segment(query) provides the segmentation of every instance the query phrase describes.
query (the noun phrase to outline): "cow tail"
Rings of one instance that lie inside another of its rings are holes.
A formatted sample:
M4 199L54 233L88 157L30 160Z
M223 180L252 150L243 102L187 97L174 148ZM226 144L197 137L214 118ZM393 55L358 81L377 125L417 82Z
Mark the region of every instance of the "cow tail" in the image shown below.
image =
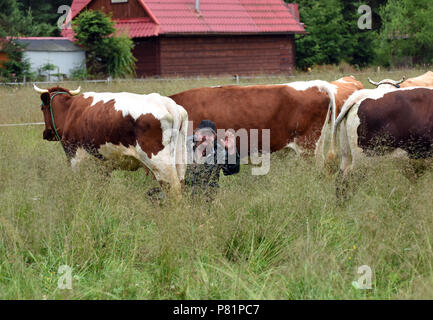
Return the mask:
M334 162L337 156L336 151L335 145L337 130L344 118L345 118L352 107L356 102L359 96L355 93L349 97L344 104L337 118L338 119L334 119L331 130L331 146L328 152L326 159L326 164L329 165L333 162Z
M322 88L328 95L330 99L329 107L326 118L324 124L322 128L321 135L317 143L316 150L316 157L317 161L323 164L323 162L325 159L324 150L324 146L327 134L329 127L329 120L331 117L331 124L333 128L336 116L336 104L334 88L329 85L327 85ZM331 134L331 140L329 152L335 153L335 139Z
M171 137L170 146L170 152L172 156L171 162L172 168L176 169L176 156L178 145L179 132L181 124L181 116L178 109L177 108L177 104L176 107L174 107L170 106L169 112L172 114L173 118L173 124Z

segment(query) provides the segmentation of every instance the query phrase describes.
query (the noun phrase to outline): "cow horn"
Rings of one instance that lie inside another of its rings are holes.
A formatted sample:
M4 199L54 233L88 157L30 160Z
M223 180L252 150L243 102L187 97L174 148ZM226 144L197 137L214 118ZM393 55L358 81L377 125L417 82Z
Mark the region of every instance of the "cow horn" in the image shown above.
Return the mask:
M404 75L403 78L397 82L396 81L396 85L400 84L405 81L406 77Z
M78 95L79 94L81 90L81 86L79 86L78 89L70 91L69 91L72 96Z
M34 83L34 90L39 93L41 94L46 93L50 92L49 91L45 89L42 89L38 88Z
M368 77L368 81L372 84L376 86L380 86L378 85L380 84L370 79L370 77Z

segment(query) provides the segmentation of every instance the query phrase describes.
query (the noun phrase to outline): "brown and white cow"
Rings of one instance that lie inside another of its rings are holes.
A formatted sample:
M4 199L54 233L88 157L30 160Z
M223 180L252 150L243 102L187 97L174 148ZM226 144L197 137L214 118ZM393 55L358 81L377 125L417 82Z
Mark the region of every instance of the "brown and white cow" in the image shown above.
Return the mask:
M176 103L183 106L187 111L194 128L204 119L212 120L218 129L232 129L236 131L246 129L251 137L251 130L258 129L258 149L262 151L261 131L270 129L270 151L274 152L287 147L292 148L297 152L305 150L313 150L320 147L318 141L326 118L328 122L331 113L335 118L335 87L324 81L316 80L315 81L299 82L277 85L230 86L208 87L192 89L170 96ZM240 153L242 157L247 155Z
M148 168L160 183L168 183L177 194L180 190L180 182L184 179L186 160L186 140L188 121L188 116L185 110L171 99L155 93L147 95L143 95L128 93L101 93L89 92L79 95L77 91L71 91L57 87L46 90L40 89L35 86L35 90L41 94L42 106L45 122L44 139L52 141L60 140L71 166L75 168L83 159L91 155L101 159L112 159L119 168L135 170L142 166Z
M369 77L369 82L377 87L381 86L385 84L389 84L395 86L399 88L418 87L433 87L433 72L429 71L424 74L423 75L405 80L405 78L399 81L395 81L390 79L386 79L379 82L372 81Z
M433 156L433 88L423 87L413 87L398 89L392 86L386 88L382 86L376 89L367 89L356 92L347 100L332 129L332 135L336 135L338 128L340 133L341 164L340 168L344 177L352 169L359 160L366 156L381 154L399 149L406 151L410 158L424 158ZM328 161L335 159L336 155L333 147L328 154Z

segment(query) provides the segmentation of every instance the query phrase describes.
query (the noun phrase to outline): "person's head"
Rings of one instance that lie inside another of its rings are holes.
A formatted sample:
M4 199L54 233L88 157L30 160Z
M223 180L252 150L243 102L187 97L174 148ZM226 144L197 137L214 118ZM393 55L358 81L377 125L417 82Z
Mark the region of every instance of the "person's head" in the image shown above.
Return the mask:
M214 142L216 138L216 127L214 123L212 121L208 120L203 120L198 126L195 132L194 136L194 140L196 144L197 145L201 145L206 146L214 143Z

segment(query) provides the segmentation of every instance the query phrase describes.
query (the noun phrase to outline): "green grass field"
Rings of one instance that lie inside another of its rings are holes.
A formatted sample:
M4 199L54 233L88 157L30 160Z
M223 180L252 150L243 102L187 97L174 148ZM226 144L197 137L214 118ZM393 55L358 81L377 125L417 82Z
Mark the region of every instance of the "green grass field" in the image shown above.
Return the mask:
M141 170L134 172L117 171L108 177L96 161L88 161L78 173L73 173L59 144L42 140L43 126L0 128L0 299L370 299L433 298L433 167L415 181L404 174L405 160L374 158L359 172L352 195L344 207L336 205L334 177L315 168L311 159L298 158L288 151L272 154L270 174L263 176L251 176L251 167L243 166L240 174L221 178L221 190L212 205L192 201L186 197L179 202L169 200L162 204L152 203L145 194L156 183ZM22 88L0 87L0 124L43 121L39 97L30 87ZM126 91L140 93L158 92L165 95L196 87L234 83L231 78L211 79L202 78L195 80L152 80L106 84L82 84L83 91ZM337 72L326 71L289 78L266 78L242 80L240 84L275 83L314 79L333 80L343 75ZM363 265L370 266L373 273L371 290L357 290L351 284L360 277L356 270ZM58 268L65 264L72 268L72 290L58 288ZM391 73L371 74L375 80L419 75L426 70L410 70ZM368 87L366 73L357 77Z

